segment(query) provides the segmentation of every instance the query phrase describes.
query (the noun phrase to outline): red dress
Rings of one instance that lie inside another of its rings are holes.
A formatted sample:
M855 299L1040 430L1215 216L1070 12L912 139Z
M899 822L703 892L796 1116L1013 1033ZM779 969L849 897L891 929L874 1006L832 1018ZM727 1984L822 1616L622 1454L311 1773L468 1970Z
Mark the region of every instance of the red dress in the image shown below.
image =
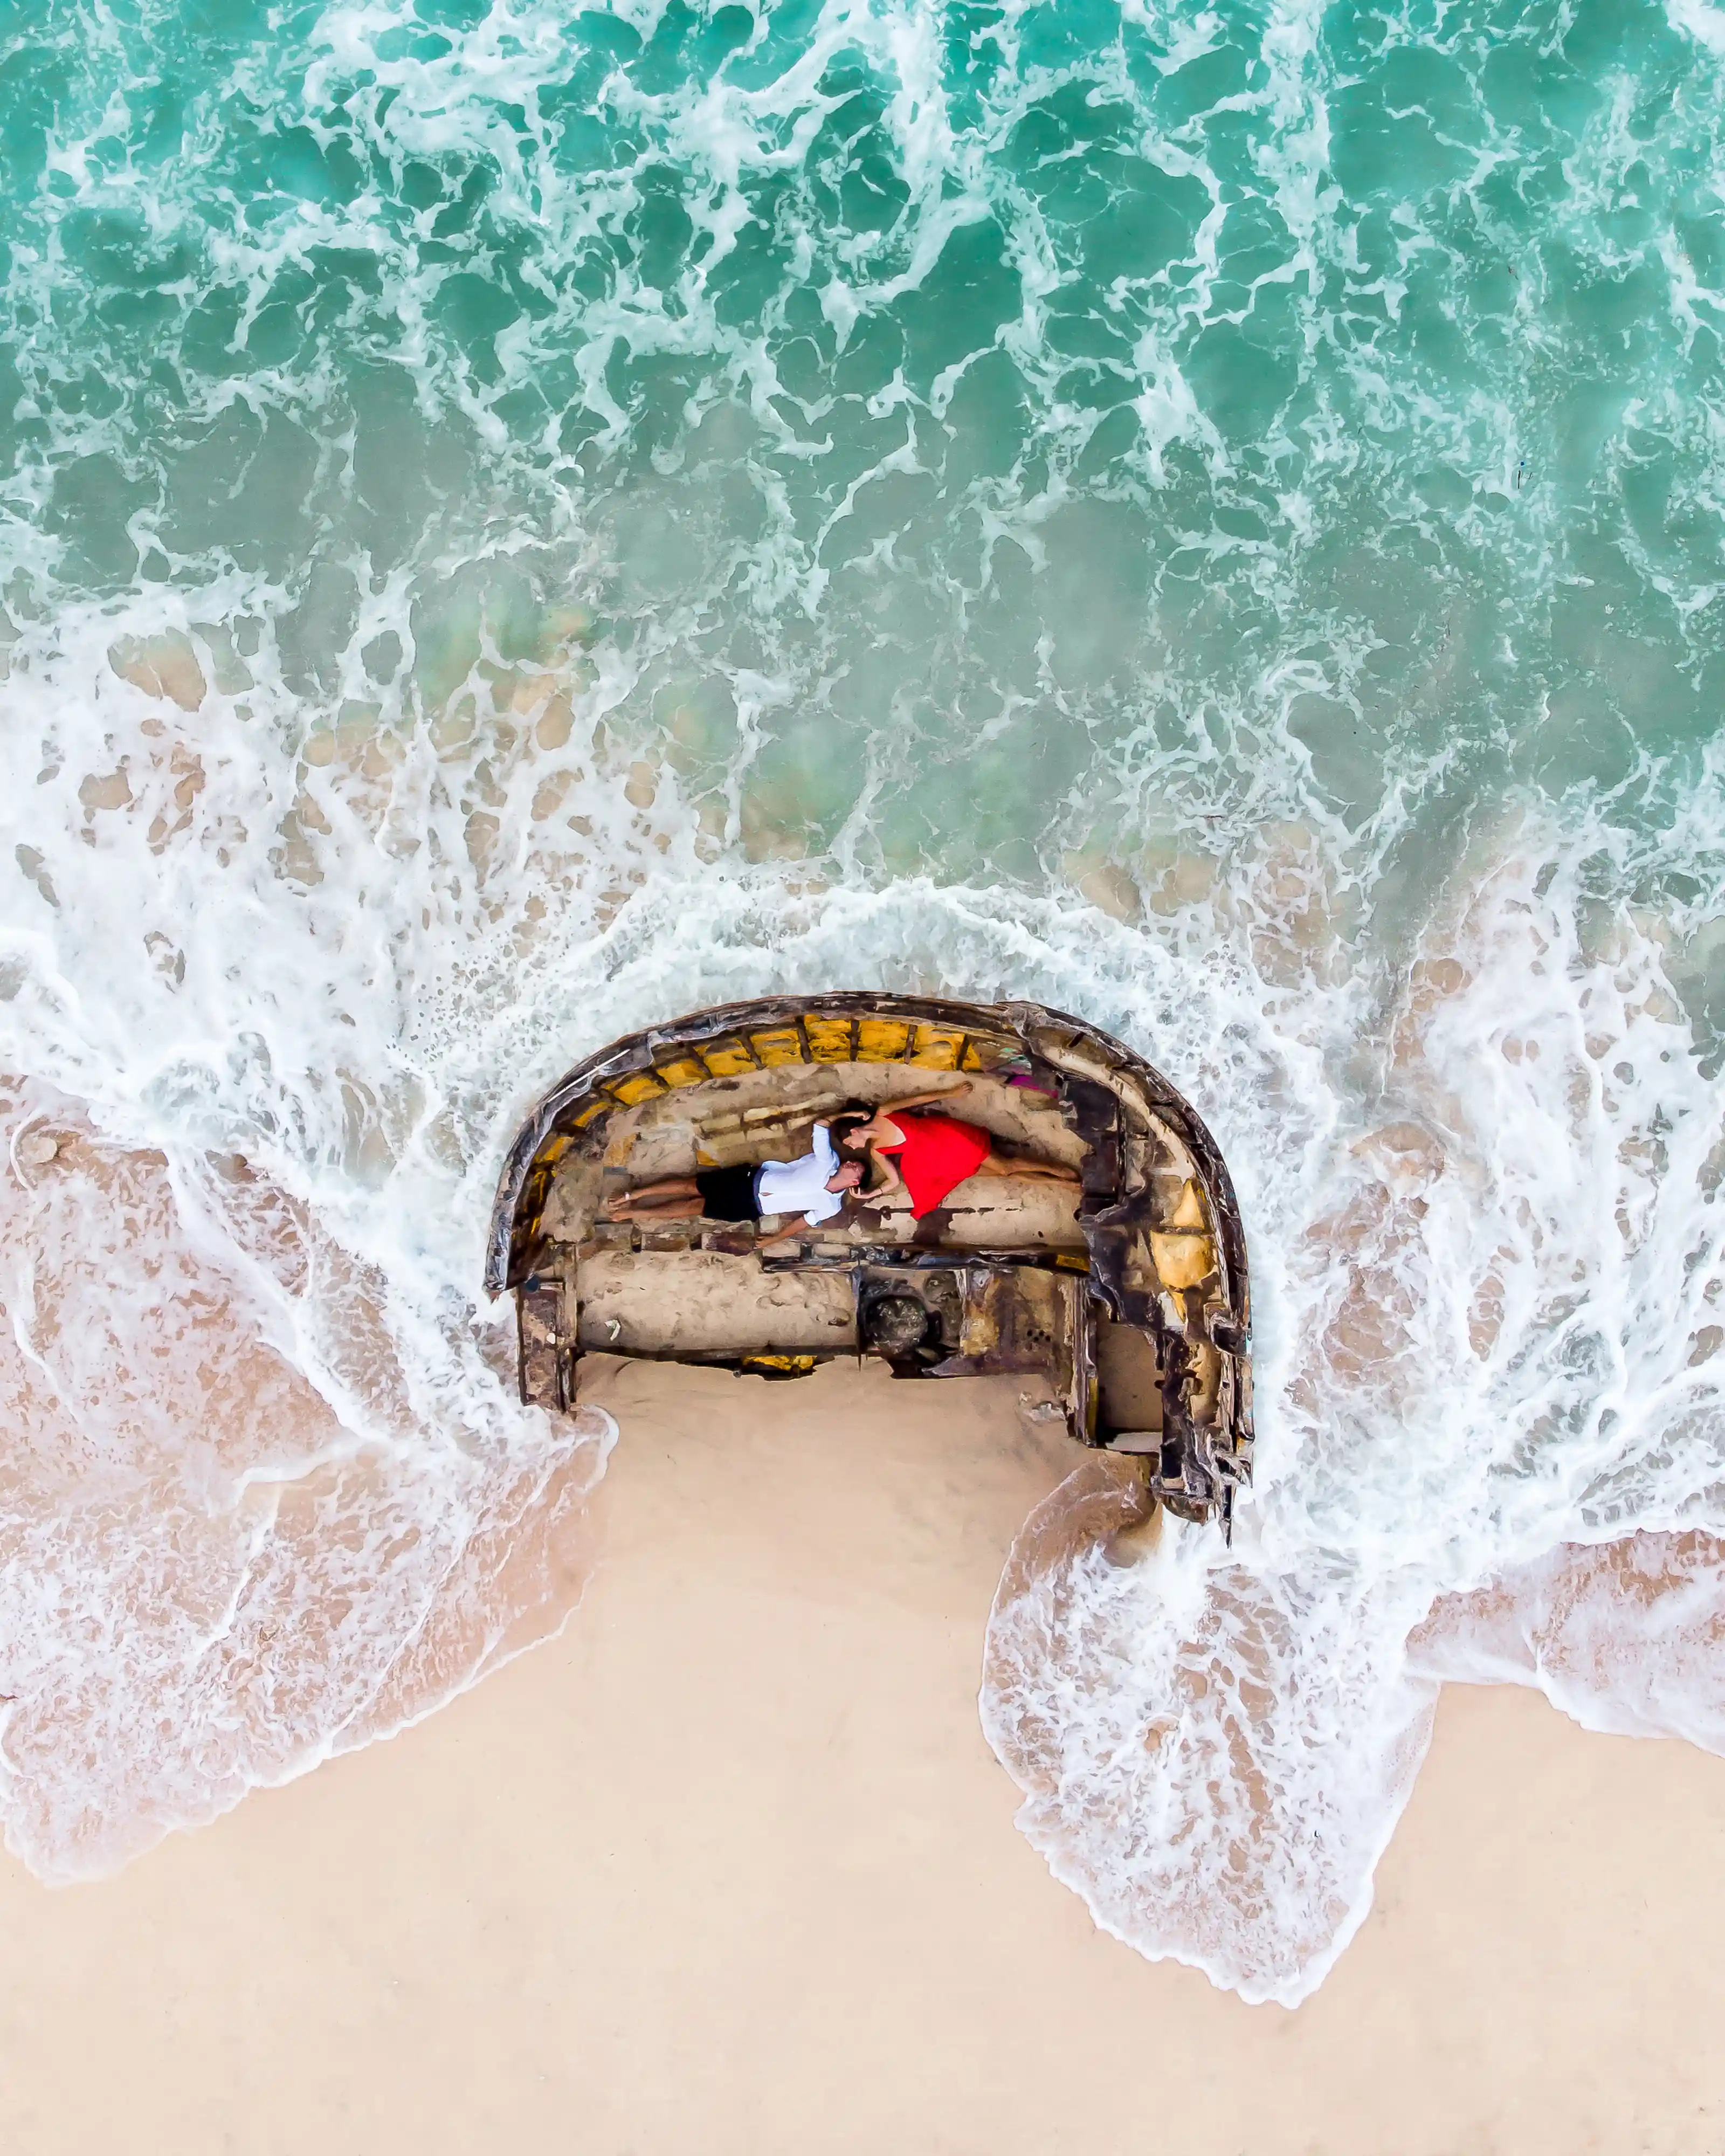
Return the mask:
M986 1131L938 1113L908 1113L891 1118L905 1135L897 1144L878 1144L875 1150L883 1156L898 1154L900 1170L911 1198L913 1216L919 1219L940 1206L958 1184L973 1174L990 1153L992 1142Z

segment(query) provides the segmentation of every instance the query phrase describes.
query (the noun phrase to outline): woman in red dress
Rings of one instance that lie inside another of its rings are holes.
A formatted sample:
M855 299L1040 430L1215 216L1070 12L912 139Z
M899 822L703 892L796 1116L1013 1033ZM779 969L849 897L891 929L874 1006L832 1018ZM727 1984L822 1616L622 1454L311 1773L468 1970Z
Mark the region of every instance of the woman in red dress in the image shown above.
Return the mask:
M987 1130L946 1115L914 1111L957 1099L973 1091L968 1081L951 1087L892 1101L874 1110L859 1102L834 1117L831 1128L843 1153L871 1156L886 1180L865 1194L877 1199L906 1193L914 1218L920 1219L942 1205L957 1186L973 1176L1035 1178L1078 1186L1079 1172L1063 1165L1000 1153Z

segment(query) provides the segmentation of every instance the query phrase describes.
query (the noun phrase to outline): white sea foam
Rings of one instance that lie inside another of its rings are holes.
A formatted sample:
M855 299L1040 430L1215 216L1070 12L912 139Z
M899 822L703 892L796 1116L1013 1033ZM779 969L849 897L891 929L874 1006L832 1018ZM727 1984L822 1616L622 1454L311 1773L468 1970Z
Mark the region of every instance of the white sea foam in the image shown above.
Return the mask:
M1720 1749L1725 1586L1716 1562L1725 1482L1725 1266L1717 1189L1725 1173L1725 1101L1699 1070L1655 939L1624 923L1587 948L1574 848L1532 845L1525 830L1470 890L1342 1084L1345 1044L1332 1034L1300 1116L1278 1101L1230 1099L1213 1069L1194 1079L1242 1183L1263 1320L1259 1329L1260 1477L1232 1552L1181 1530L1140 1565L1120 1570L1077 1525L1092 1507L1100 1533L1118 1496L1079 1476L1029 1528L995 1608L983 1711L992 1741L1029 1793L1021 1823L1109 1928L1146 1951L1188 1959L1250 1999L1296 2003L1321 1980L1369 1907L1371 1876L1423 1753L1436 1676L1533 1682L1589 1726L1680 1734Z
M1177 1953L1251 1996L1297 1999L1347 1943L1422 1748L1437 1649L1406 1645L1423 1620L1566 1546L1725 1526L1720 1462L1718 1180L1725 1124L1669 983L1671 927L1589 895L1605 830L1508 824L1478 846L1409 963L1366 965L1348 942L1360 870L1316 827L1274 826L1226 859L1143 862L1151 907L1128 922L1077 901L907 879L824 885L806 867L711 864L667 773L645 791L602 726L605 689L529 670L477 683L463 718L295 739L259 654L249 689L218 690L208 641L116 647L109 619L14 659L5 798L31 803L28 907L12 910L0 1055L29 1081L13 1113L92 1137L14 1177L11 1288L17 1417L40 1433L8 1493L8 1803L13 1843L52 1876L92 1868L431 1702L488 1661L499 1543L580 1496L604 1435L555 1432L511 1403L506 1335L472 1301L495 1170L521 1106L560 1068L599 1040L703 1001L835 981L1045 997L1143 1046L1204 1109L1230 1162L1249 1225L1258 1317L1259 1480L1232 1548L1181 1532L1132 1568L1060 1522L1099 1498L1081 1476L1015 1561L990 1633L985 1722L1030 1794L1024 1826L1106 1922L1147 1952ZM1705 1662L1709 1586L1691 1565L1684 1624ZM432 1610L456 1641L408 1673ZM69 1714L88 1736L75 1758L47 1742Z

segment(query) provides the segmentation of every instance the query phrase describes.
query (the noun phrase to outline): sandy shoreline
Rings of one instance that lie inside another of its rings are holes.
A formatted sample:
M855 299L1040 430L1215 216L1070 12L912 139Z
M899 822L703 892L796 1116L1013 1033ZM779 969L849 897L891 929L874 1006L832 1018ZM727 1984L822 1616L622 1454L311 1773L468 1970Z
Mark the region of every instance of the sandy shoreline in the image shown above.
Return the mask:
M1018 1794L985 1747L974 1706L983 1624L1011 1536L1071 1460L1060 1441L1028 1435L990 1387L896 1388L862 1434L814 1389L634 1368L606 1382L625 1430L602 1497L603 1557L583 1606L563 1633L421 1726L166 1843L109 1884L50 1893L10 1861L1 1876L0 2097L20 2155L495 2150L819 2156L896 2148L1008 2155L1175 2148L1183 2156L1717 2150L1725 2137L1709 2032L1725 2002L1725 1764L1685 1747L1588 1736L1527 1692L1450 1690L1414 1800L1378 1876L1376 1909L1329 1982L1299 2013L1245 2006L1188 1969L1147 1964L1100 1933L1012 1826Z

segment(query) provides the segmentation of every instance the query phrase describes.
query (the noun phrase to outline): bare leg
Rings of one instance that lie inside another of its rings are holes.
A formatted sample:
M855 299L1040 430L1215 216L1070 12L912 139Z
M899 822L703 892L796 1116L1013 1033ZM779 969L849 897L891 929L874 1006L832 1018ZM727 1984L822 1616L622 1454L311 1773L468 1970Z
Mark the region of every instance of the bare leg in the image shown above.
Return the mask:
M650 1212L666 1206L694 1202L698 1213L699 1187L693 1176L666 1178L614 1195L604 1202L603 1210L606 1217L616 1219L639 1210Z
M1040 1161L1023 1157L1013 1157L993 1151L975 1172L984 1176L1004 1178L1028 1178L1046 1179L1073 1186L1081 1183L1080 1172L1062 1164Z
M670 1199L637 1207L626 1204L615 1211L608 1211L604 1217L611 1224L644 1223L691 1219L703 1217L700 1199Z

